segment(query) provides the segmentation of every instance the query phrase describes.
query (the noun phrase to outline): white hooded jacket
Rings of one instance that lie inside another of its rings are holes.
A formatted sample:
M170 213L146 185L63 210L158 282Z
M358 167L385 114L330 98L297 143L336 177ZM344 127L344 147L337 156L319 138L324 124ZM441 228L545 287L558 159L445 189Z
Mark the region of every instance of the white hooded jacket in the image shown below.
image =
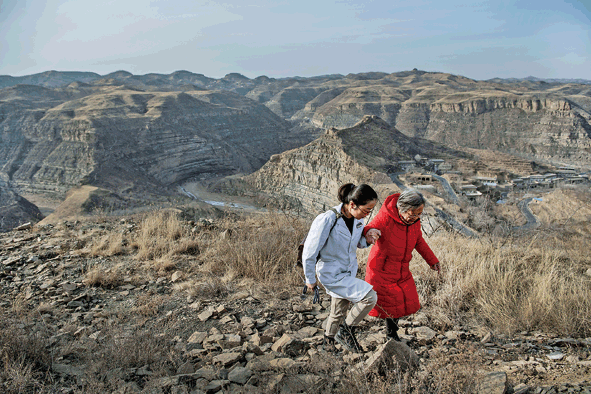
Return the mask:
M339 218L331 232L331 227L335 222L336 214L330 210L317 216L311 226L303 248L302 259L305 277L308 284L316 283L316 275L331 297L343 298L353 302L359 302L373 288L370 284L356 277L358 266L356 248L364 248L368 246L365 237L362 236L364 225L362 220L354 219L352 235L345 222ZM341 211L342 204L335 207L337 213Z

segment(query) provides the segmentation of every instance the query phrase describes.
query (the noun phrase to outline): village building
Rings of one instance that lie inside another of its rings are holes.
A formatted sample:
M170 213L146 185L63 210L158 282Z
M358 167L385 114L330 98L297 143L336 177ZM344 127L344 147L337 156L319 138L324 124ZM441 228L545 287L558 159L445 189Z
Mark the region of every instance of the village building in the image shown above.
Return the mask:
M412 187L421 192L427 192L433 194L438 194L438 192L437 188L433 185L416 185Z
M460 193L463 197L464 196L470 200L474 200L477 198L482 197L483 194L479 191L478 192L477 186L476 186L472 184L464 184L460 186Z
M416 166L416 162L413 160L409 160L405 161L398 161L397 164L399 169L404 172L413 171L418 169Z
M453 167L451 163L444 162L444 163L439 164L437 170L438 171L442 173L445 173L452 170Z
M425 166L428 164L429 160L427 157L424 157L417 154L414 157L415 162L421 166Z
M407 181L412 183L429 182L433 182L433 177L431 174L411 173L410 173L406 175L406 177Z

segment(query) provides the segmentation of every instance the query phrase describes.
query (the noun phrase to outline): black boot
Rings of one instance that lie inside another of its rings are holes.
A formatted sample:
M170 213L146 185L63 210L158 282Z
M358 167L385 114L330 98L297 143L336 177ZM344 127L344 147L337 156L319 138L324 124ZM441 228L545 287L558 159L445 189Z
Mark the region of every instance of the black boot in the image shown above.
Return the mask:
M388 318L386 318L386 322L387 328L386 334L388 339L393 339L396 341L401 341L401 340L397 333L399 328L398 325L398 319Z
M343 322L340 327L335 337L336 342L337 342L350 351L358 353L362 353L364 352L362 348L358 342L355 335L355 331L356 327L350 326Z

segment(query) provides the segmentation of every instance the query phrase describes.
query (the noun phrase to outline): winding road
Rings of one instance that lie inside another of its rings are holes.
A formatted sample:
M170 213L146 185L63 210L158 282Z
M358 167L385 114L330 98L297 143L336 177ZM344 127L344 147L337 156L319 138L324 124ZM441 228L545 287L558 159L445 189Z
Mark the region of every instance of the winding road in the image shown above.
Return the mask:
M513 231L523 231L530 230L539 226L541 224L535 215L534 215L529 207L529 203L535 198L530 197L523 200L518 203L518 207L527 220L526 224L521 226L517 226L513 227Z
M432 173L432 177L438 180L442 185L448 197L449 202L450 202L456 205L459 205L459 199L457 195L449 183L446 179L440 176L433 174Z
M529 197L519 202L518 207L527 220L526 224L519 226L514 226L512 229L517 232L526 231L537 227L541 224L529 207L529 203L533 200L533 197ZM444 220L453 228L459 232L467 236L474 237L479 236L476 232L465 226L459 222L452 216L440 209L430 204L435 209L437 216ZM433 174L431 175L442 184L444 190L447 195L446 201L459 206L459 198L447 180L440 176ZM402 183L398 177L401 173L391 173L389 175L393 182L402 190L406 189L408 187Z

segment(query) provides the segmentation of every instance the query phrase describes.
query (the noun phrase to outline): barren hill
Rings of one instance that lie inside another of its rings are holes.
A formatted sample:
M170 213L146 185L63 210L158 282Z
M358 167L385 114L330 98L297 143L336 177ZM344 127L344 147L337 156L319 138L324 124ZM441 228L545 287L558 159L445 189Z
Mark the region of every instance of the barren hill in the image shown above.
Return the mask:
M289 133L289 124L263 106L234 93L221 91L147 92L118 85L94 86L71 85L65 88L53 89L22 85L0 90L0 124L2 128L0 151L0 168L14 188L31 193L55 193L61 196L71 187L84 183L103 186L116 191L134 185L143 184L151 187L166 186L190 177L251 172L259 168L271 155L304 143Z
M381 119L375 116L366 116L357 124L351 128L341 130L331 129L317 139L305 146L273 156L261 169L245 178L246 182L253 186L255 190L264 192L282 204L311 213L318 213L335 203L335 192L341 184L349 182L358 183L369 183L397 191L387 174L398 161L411 159L418 154L423 156L443 158L453 161L459 160L476 165L472 155L461 151L453 150L427 140L407 137Z
M583 84L552 84L528 81L510 84L470 80L464 77L441 73L428 73L416 70L386 75L378 74L363 78L358 75L351 75L314 86L314 91L319 93L296 111L296 104L311 96L311 87L301 88L290 86L277 93L264 104L282 116L290 116L293 122L312 125L319 128L345 128L353 126L365 115L377 115L408 136L417 136L455 146L495 150L518 155L529 159L582 165L587 167L591 165L591 86Z
M264 76L251 79L235 72L218 79L186 71L179 71L169 74L134 75L125 71L119 71L103 76L91 73L50 72L22 77L0 76L0 88L21 84L31 84L50 87L65 86L76 80L93 86L122 85L145 91L193 91L198 89L231 91L252 99L266 106L283 119L292 121L292 125L316 135L324 129L352 127L366 115L377 115L408 136L418 136L447 144L471 148L495 150L521 156L526 159L589 167L591 163L591 85L576 80L547 82L536 78L480 81L445 73L414 70L389 74L376 72L344 75L337 74L306 78L298 77L277 79Z

